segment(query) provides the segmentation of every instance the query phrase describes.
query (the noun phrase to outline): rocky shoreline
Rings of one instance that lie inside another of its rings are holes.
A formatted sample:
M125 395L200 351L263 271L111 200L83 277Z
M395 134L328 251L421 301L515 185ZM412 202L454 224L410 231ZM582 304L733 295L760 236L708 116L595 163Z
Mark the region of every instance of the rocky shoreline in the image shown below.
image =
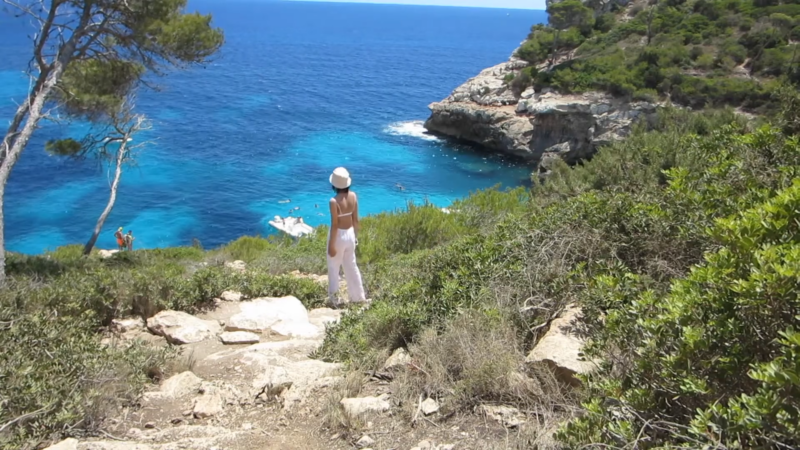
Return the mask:
M652 120L659 104L646 102L629 102L604 93L560 94L547 89L537 92L531 87L520 93L515 92L506 80L517 75L530 64L513 56L508 61L486 69L457 88L444 100L430 104L431 115L425 123L425 127L430 133L469 142L490 150L512 155L534 164L559 156L570 164L590 156L601 146L627 136L633 124L640 120Z

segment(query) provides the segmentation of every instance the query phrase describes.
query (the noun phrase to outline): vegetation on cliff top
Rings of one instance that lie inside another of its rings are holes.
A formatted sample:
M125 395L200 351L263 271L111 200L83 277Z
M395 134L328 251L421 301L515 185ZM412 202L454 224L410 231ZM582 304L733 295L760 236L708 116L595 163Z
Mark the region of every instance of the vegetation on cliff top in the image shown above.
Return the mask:
M608 12L594 10L579 0L566 0L548 5L549 25L535 25L516 55L532 64L511 82L519 89L532 85L537 89L551 87L563 92L605 91L618 96L643 100L668 97L675 103L695 108L727 105L755 110L768 104L777 79L784 78L796 85L800 82L800 4L795 0L638 0L630 2L612 2Z

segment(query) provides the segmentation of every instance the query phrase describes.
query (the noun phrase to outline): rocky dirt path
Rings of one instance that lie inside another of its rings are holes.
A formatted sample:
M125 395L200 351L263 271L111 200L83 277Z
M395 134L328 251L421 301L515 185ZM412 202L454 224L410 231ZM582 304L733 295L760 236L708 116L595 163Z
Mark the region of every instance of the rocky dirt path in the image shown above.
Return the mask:
M486 406L482 414L437 417L438 405L431 399L418 406L425 411L416 426L411 426L401 413L402 406L393 397L391 384L380 377L361 377L355 390L343 388L350 379L339 364L328 363L309 357L323 342L326 325L337 322L344 312L339 309L320 308L308 311L296 297L245 299L237 292L224 292L213 310L195 316L175 311L163 311L145 321L136 318L114 321L113 334L105 340L107 345L126 345L136 340L143 340L153 345L179 345L182 349L182 368L141 397L138 403L121 409L104 424L103 438L67 439L45 450L324 450L349 449L388 450L518 449L509 438L523 422L514 408ZM409 356L399 349L386 363L384 371L408 364ZM325 415L351 426L326 428ZM566 341L556 339L552 345L563 350ZM309 276L322 283L328 283L324 277ZM567 367L570 372L581 371L578 367Z

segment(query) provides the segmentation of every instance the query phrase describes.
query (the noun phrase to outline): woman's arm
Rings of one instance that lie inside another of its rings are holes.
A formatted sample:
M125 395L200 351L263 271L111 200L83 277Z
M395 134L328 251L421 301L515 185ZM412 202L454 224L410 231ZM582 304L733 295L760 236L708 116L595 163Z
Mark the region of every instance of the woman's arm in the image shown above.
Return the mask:
M355 201L355 204L352 216L354 230L357 236L360 226L358 212L358 200L357 196L354 192L353 195Z
M338 221L337 206L335 200L331 199L329 203L330 212L331 216L331 227L329 240L328 245L328 255L333 258L336 254L335 246L335 242L337 234L336 231L338 228Z

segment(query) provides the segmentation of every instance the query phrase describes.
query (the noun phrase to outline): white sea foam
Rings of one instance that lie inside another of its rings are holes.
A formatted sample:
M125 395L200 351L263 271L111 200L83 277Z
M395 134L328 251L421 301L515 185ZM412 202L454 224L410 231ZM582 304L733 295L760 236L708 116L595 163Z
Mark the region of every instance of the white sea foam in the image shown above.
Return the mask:
M386 127L385 132L392 135L407 136L418 138L430 141L437 141L440 139L435 136L428 133L424 126L424 121L405 121L403 122L398 122L391 124Z

